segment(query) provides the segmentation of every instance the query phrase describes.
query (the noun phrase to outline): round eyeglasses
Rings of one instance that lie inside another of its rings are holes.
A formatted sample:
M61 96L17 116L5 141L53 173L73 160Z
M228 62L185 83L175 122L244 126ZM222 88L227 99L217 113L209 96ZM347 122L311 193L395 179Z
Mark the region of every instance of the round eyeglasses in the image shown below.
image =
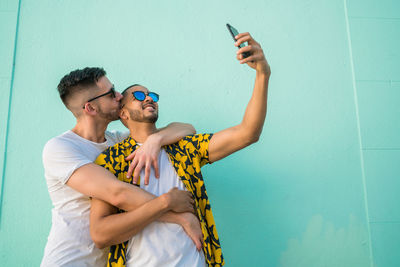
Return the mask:
M158 102L159 98L159 95L157 93L151 92L146 93L142 91L136 91L132 92L133 95L136 100L143 101L145 100L146 96L149 96L154 102Z

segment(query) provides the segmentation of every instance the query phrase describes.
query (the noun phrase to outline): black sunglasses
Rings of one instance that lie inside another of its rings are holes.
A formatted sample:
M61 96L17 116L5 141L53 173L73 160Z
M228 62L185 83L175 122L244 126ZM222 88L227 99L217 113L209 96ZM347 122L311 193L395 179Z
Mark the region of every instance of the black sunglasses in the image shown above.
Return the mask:
M110 90L105 93L98 96L92 98L87 101L88 102L90 102L101 97L105 96L109 94L111 94L112 98L115 98L116 96L116 92L114 87L113 86ZM85 106L83 106L83 109L85 109Z
M151 97L154 102L158 102L159 98L159 95L156 93L152 92L146 93L142 91L134 91L132 93L135 99L139 100L140 101L144 101L146 97L147 96Z

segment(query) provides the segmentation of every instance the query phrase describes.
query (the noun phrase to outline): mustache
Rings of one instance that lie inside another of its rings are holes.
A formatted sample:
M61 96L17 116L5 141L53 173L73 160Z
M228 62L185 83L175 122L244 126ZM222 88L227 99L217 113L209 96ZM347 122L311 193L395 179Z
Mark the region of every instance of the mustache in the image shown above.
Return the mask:
M156 107L154 103L150 102L142 104L142 107L143 109L149 106L154 108L155 110L156 108Z

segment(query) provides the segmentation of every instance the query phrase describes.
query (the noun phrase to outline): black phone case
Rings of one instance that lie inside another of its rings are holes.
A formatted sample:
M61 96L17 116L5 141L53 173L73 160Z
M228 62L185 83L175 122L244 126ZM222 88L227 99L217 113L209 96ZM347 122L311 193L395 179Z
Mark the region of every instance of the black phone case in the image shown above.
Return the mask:
M235 43L237 40L236 41L235 36L239 33L236 28L235 28L228 23L227 22L226 26L232 37ZM250 56L252 54L249 52L244 52L243 54L242 52L243 58L246 58ZM245 46L245 45L241 44L238 48L239 49ZM236 34L233 32L236 31Z

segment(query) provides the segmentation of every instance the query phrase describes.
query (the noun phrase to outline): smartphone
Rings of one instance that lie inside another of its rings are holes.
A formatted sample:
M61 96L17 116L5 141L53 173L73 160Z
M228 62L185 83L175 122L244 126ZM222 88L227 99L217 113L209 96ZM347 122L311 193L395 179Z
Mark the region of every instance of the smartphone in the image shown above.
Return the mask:
M226 25L231 35L235 42L238 41L235 38L235 36L239 34L239 33L236 28L235 28L229 24L227 23ZM243 54L242 52L243 58L246 58L250 56L252 54L249 52L244 52ZM239 45L238 49L243 48L241 47L247 46L243 43Z

